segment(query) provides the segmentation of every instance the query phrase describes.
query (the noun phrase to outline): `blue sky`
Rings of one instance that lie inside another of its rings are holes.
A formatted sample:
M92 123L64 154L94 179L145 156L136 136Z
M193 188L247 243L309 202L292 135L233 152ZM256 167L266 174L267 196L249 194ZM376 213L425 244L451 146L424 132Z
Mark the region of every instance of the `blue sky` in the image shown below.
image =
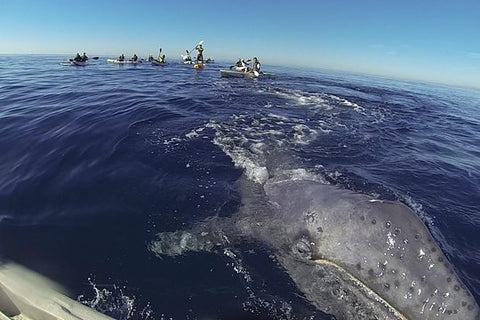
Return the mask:
M112 56L137 54L143 57L154 54L162 47L169 60L180 59L180 54L193 47L199 40L204 40L204 56L232 62L239 58L258 56L263 64L298 66L383 75L389 77L438 82L480 88L480 0L381 0L250 1L211 0L193 1L188 0L178 1L119 1L85 0L75 2L62 0L0 0L0 54L23 53L72 54L84 51L91 55Z

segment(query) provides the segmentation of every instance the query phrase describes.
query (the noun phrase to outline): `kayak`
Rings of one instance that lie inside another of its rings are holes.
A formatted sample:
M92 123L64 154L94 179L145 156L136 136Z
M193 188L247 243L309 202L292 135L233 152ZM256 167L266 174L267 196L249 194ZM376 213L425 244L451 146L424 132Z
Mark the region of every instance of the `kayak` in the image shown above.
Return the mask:
M65 319L115 320L81 303L66 296L60 285L38 273L16 264L2 261L0 272L0 319L6 320L15 319L45 319L54 320Z
M121 61L117 59L107 59L108 64L109 63L120 64L130 64L135 65L141 63L143 62L139 60L136 61L126 60Z
M254 73L250 72L240 71L235 70L231 70L221 69L220 72L221 77L229 77L248 78L254 78L256 77Z
M89 64L88 61L75 61L73 60L68 62L70 62L70 65L75 66L87 66Z
M155 59L153 59L150 61L152 65L157 66L162 66L166 64L166 62L161 62Z
M220 72L221 77L227 77L248 78L266 78L274 76L272 75L274 74L268 73L264 73L262 72L258 73L242 71L233 70L221 69Z

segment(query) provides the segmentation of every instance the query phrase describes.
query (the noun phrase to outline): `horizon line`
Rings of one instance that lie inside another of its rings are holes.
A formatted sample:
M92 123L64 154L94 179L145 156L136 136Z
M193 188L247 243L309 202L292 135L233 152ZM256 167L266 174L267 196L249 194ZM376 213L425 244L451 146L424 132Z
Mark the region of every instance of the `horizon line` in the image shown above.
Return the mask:
M398 76L391 74L376 72L371 72L355 70L349 70L332 67L322 66L308 66L292 63L285 64L281 65L275 64L261 63L265 65L278 68L284 67L308 70L334 72L345 73L355 75L360 75L383 78L387 80L401 81L406 82L431 85L436 85L452 87L463 89L469 89L477 91L480 91L480 86L454 83L450 83L438 81L423 79L414 77ZM72 56L71 53L0 53L0 56ZM102 54L97 57L107 58L110 56L117 56L114 54ZM215 62L230 63L229 61L221 59L219 60L213 58ZM179 61L181 61L179 53Z

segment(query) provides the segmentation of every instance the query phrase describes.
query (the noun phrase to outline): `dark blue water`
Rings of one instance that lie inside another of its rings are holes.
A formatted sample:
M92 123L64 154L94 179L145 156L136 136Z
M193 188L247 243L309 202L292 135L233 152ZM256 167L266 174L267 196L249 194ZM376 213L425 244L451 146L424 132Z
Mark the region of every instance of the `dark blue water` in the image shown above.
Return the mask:
M147 248L156 233L186 228L192 223L217 214L230 215L235 211L239 195L234 183L242 175L262 183L271 173L285 169L308 171L342 187L405 203L421 217L478 301L480 296L480 92L475 90L397 81L364 76L267 67L263 69L276 73L276 78L253 80L220 78L218 70L226 64L211 64L199 72L189 66L173 63L163 67L109 65L103 58L84 68L60 65L66 57L46 56L0 56L0 258L23 264L54 279L68 288L73 297L119 319L139 319L272 318L279 319L328 318L307 302L289 278L270 257L267 249L260 248L236 258L206 253L194 253L179 257L158 258Z

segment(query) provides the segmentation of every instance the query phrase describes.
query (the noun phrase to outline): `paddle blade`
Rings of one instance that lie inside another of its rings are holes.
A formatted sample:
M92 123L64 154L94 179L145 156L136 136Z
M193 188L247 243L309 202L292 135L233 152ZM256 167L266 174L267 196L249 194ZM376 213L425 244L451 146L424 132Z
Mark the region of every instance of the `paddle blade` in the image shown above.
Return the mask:
M100 59L98 58L100 57L94 57L91 59L96 60Z

